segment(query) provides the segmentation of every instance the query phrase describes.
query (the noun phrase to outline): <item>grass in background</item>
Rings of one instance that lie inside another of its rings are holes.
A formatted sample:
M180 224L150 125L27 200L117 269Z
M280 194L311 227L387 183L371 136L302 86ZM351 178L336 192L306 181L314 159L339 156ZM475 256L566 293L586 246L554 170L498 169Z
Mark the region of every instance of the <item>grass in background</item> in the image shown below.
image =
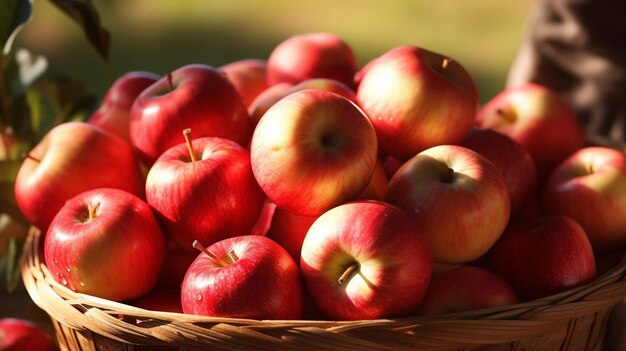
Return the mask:
M162 74L188 63L204 63L216 66L235 60L253 57L267 58L274 46L291 35L308 32L327 31L337 33L351 45L362 65L393 47L401 45L416 45L450 56L464 65L477 81L482 101L486 101L503 88L508 69L515 55L532 3L527 1L513 2L494 0L454 1L401 0L379 1L375 0L347 1L318 0L314 1L259 0L237 1L188 0L184 1L158 0L95 0L105 26L110 31L112 39L110 57L114 72L114 78L130 70L144 70ZM50 58L50 76L71 76L83 81L89 91L101 97L110 83L105 65L86 43L78 27L45 1L36 1L33 19L19 37L18 44Z

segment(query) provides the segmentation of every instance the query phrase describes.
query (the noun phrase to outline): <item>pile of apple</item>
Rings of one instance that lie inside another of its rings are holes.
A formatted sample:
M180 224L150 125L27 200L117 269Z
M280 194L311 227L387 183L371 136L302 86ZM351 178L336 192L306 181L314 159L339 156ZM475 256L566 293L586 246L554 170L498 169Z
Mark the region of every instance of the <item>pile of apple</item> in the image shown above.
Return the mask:
M545 87L531 84L505 90L482 107L474 80L457 60L414 46L395 47L360 68L352 50L341 38L327 32L293 36L277 45L266 60L246 59L217 68L200 64L186 65L162 77L147 72L131 72L119 78L110 88L100 109L86 122L69 122L53 128L25 158L14 186L18 204L31 223L45 232L44 259L57 282L75 291L152 309L203 315L261 319L323 318L337 320L370 319L441 313L512 304L559 292L594 280L601 259L622 251L626 243L626 158L621 151L587 144L579 119L560 97Z

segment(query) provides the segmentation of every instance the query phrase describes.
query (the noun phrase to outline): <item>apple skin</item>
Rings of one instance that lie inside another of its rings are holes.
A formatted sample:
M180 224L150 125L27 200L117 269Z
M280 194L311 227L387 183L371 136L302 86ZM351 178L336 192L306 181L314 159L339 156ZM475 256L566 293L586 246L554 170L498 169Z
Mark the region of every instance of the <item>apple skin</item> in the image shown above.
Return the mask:
M622 250L626 244L626 155L622 152L611 148L599 146L591 146L580 149L563 161L551 174L547 181L541 196L541 205L542 213L546 214L565 215L575 220L582 226L589 237L596 253L606 253L612 251Z
M166 288L153 290L138 298L124 302L130 305L152 311L179 313L183 313L181 302L181 292L180 287L176 288Z
M171 147L180 143L180 131L191 127L196 137L211 136L226 138L246 146L250 132L248 113L241 97L232 84L218 69L207 65L191 64L177 69L144 90L137 98L133 104L130 115L130 134L132 143L143 162L149 166L164 152Z
M468 265L455 268L445 273L440 277L432 282L418 309L418 314L425 315L437 315L511 305L521 302L513 287L499 275L483 268Z
M165 237L150 207L141 199L125 191L111 188L99 188L82 193L67 201L55 217L46 234L44 242L44 256L50 273L56 281L74 291L116 301L123 301L144 295L155 286L163 264L165 252Z
M166 240L166 246L163 265L157 282L154 289L166 290L173 289L180 289L180 286L189 267L197 256L197 253L182 248L172 240Z
M485 157L495 165L502 175L510 196L511 206L511 216L515 217L537 192L537 170L533 159L524 148L508 136L491 129L487 129L478 127L473 127L460 144L461 145L477 152Z
M381 150L386 154L404 161L427 148L442 144L456 144L461 141L472 125L479 105L478 91L474 80L459 63L442 55L415 46L401 46L392 49L372 61L362 75L356 92L358 103L371 120L376 130Z
M249 109L252 124L256 126L261 117L266 113L268 109L278 101L288 95L298 91L309 89L316 89L323 90L339 94L356 103L356 96L354 90L345 84L333 79L325 78L312 78L293 85L287 85L282 83L273 86L252 103Z
M500 173L494 165L483 156L467 148L453 145L440 145L425 150L403 164L390 179L384 200L412 213L429 238L435 262L441 263L467 263L483 255L496 242L507 225L510 215L510 201L508 191Z
M396 207L383 202L373 201L356 201L335 207L321 215L313 224L306 235L302 248L300 265L306 288L319 310L331 320L350 320L373 319L404 316L414 311L426 292L432 273L432 257L427 238L411 215ZM341 285L338 280L354 262L359 266Z
M376 135L371 123L361 110L351 101L337 94L317 89L308 89L291 94L274 104L262 117L253 134L250 149L252 168L255 178L268 197L279 207L300 215L311 216L318 216L327 210L340 204L354 199L366 188L374 171L377 155L377 144Z
M99 109L90 116L87 122L95 125L110 133L117 135L128 143L131 143L129 130L130 118L130 111L134 101L143 90L160 79L161 77L151 72L135 71L131 71L118 78L109 88Z
M266 198L257 183L252 172L249 153L245 148L231 140L217 137L203 137L192 140L196 161L192 162L188 148L184 142L169 149L159 157L149 171L146 182L146 200L156 214L167 235L183 249L193 251L192 243L197 239L204 247L228 237L250 234L262 210Z
M583 228L574 220L565 216L543 216L529 222L510 225L487 255L488 268L501 275L518 293L523 302L557 293L589 282L594 279L596 274L594 254L587 236Z
M118 137L90 124L83 122L67 122L54 127L44 137L29 153L22 164L15 180L15 195L18 206L29 222L45 232L53 218L66 201L84 191L96 188L109 187L122 189L144 198L144 183L138 162L129 144Z
M41 329L31 321L19 318L6 317L0 319L0 350L13 351L56 351L57 349L51 335Z
M292 257L296 262L300 262L300 258L303 241L310 227L318 217L316 216L302 216L280 208L276 208L270 227L267 233L267 237L273 240L284 248Z
M261 319L290 320L300 319L303 313L305 297L298 266L288 253L279 245L267 237L255 235L246 235L226 239L213 244L206 249L221 260L228 260L229 252L233 251L236 261L229 261L223 266L204 253L199 254L188 270L181 288L181 302L184 313L208 316Z
M484 128L490 128L507 135L520 144L529 153L536 163L540 184L547 177L553 168L575 151L586 145L584 132L580 121L570 106L557 94L548 88L534 83L529 83L523 85L507 88L498 94L480 108L476 116L476 124Z
M378 159L377 159L374 171L367 186L357 198L357 200L376 200L383 201L389 180L386 171L382 162Z
M249 106L256 97L262 92L268 88L266 75L267 65L267 61L263 59L243 59L241 60L231 62L219 67L218 69L225 74L228 79L233 85L242 98L245 105Z
M267 64L267 79L270 86L278 83L285 82L296 84L302 81L313 78L330 78L341 82L354 89L354 76L358 69L357 59L351 47L341 38L335 34L331 33L318 32L301 34L290 37L278 44L270 53Z

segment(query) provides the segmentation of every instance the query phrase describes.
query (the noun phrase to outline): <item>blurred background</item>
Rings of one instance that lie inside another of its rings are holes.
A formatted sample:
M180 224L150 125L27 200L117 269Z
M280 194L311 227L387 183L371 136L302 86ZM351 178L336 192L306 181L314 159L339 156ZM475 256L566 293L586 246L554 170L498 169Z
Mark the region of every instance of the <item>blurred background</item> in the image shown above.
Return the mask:
M20 33L15 46L28 48L35 54L47 56L49 63L47 77L69 77L83 83L89 93L101 98L113 79L130 70L151 71L161 75L188 63L202 63L219 66L232 61L247 58L266 58L277 44L292 35L307 32L326 31L336 33L351 45L361 65L392 48L401 45L415 45L450 56L465 66L478 82L482 102L488 100L503 88L509 66L512 62L533 2L489 0L460 1L392 0L331 1L244 0L222 1L198 0L175 1L167 0L93 0L103 25L111 34L109 60L111 64L111 74L107 73L107 66L85 39L83 33L77 24L47 1L35 1L32 18Z

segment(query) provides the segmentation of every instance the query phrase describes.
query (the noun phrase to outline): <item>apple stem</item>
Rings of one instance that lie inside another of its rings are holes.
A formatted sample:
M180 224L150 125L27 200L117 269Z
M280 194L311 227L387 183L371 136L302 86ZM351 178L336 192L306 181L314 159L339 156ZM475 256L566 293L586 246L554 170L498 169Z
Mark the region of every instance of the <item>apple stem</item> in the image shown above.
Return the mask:
M219 265L223 267L229 265L229 262L227 262L216 256L206 249L199 241L195 240L194 241L192 245L192 246L197 249L201 251L205 254L212 260Z
M359 265L357 262L353 262L343 273L339 278L338 280L338 284L341 285L348 280L359 267Z
M447 58L447 57L443 59L441 66L442 70L445 70L451 61L452 60L451 59Z
M24 157L24 158L33 160L34 161L38 163L42 162L41 161L40 159L36 158L29 153L27 153Z
M169 86L170 89L173 90L174 90L173 78L171 72L167 74L167 79Z
M186 128L188 129L183 130L183 135L185 139L186 143L191 159L192 162L196 162L197 158L196 160L195 154L193 150L192 140L191 140L190 136L189 136L191 132L191 128Z
M232 249L230 252L229 250L228 256L231 261L231 263L233 263L239 260L239 258Z
M98 210L100 206L100 202L98 202L94 205L90 203L88 206L89 215L89 219L90 221L96 218Z
M511 123L515 122L516 118L516 116L514 112L506 109L500 108L499 108L495 111L497 115L498 115L507 121Z

